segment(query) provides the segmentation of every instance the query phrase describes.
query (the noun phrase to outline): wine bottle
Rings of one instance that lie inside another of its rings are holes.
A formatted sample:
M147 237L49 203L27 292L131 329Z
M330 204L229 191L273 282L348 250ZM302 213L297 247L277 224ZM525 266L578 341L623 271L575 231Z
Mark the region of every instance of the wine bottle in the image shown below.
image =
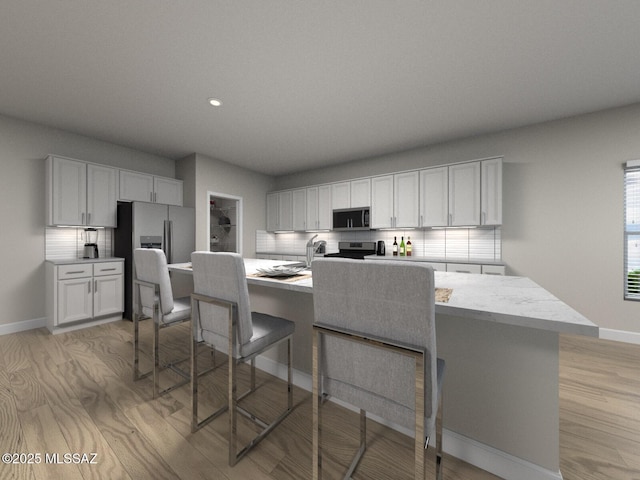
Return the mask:
M404 237L402 235L401 239L400 248L400 256L405 256L406 252L405 247Z
M397 256L398 254L398 250L397 237L394 236L394 240L392 248L393 256Z
M406 256L411 256L412 254L412 244L410 240L410 236L408 236L408 240L406 246Z

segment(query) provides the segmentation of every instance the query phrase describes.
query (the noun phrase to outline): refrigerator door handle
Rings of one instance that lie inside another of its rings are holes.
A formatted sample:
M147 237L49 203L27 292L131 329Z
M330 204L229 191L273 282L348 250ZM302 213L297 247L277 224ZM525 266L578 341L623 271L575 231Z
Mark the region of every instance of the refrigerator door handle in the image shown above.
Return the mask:
M172 220L164 220L164 251L167 258L167 263L173 263L172 252Z

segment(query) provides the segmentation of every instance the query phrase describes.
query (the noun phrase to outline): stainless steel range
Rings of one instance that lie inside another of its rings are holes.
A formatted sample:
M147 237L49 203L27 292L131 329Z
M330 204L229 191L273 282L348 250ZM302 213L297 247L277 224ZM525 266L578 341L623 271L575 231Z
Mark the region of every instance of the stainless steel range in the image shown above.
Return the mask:
M332 257L358 259L364 259L365 256L370 255L376 255L376 242L338 242L339 252L335 253L325 254L325 257Z

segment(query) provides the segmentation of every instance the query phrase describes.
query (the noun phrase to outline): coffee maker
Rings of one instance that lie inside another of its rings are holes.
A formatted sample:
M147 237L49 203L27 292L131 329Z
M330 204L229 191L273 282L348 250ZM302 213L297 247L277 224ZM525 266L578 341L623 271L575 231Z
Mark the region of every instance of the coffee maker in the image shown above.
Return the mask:
M99 258L98 247L98 230L94 228L85 228L84 231L84 240L85 242L84 247L83 258L88 259Z

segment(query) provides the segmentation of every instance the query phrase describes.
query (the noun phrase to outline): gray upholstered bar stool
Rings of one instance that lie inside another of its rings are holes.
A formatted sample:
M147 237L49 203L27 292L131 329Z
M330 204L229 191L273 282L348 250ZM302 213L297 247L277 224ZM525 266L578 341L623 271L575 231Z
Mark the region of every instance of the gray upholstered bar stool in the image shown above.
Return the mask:
M320 259L313 262L314 317L313 336L313 479L321 478L320 423L321 402L330 395L360 408L360 446L344 478L350 478L366 449L366 413L370 412L388 421L415 431L415 479L423 479L425 474L425 454L431 435L436 434L436 478L441 478L442 426L439 413L445 362L436 356L434 275L432 268L418 262L371 261L339 259Z
M179 368L176 364L189 359L188 357L160 365L160 330L172 326L186 322L191 319L191 306L190 297L174 299L165 255L163 251L158 249L145 249L139 248L134 250L135 277L134 282L133 316L134 330L134 349L133 372L134 381L153 374L154 383L153 392L154 398L189 382L190 378L190 372ZM148 317L153 318L153 366L152 370L143 374L139 369L139 318ZM160 370L168 367L183 378L165 389L160 390Z
M192 296L193 325L192 364L191 370L192 388L192 432L229 410L229 465L233 465L285 418L292 410L293 399L292 380L292 338L296 324L285 319L251 311L243 257L234 253L193 252L191 256L194 279L194 292ZM287 408L274 420L268 424L240 406L240 401L256 390L255 379L255 357L286 340L287 346L288 367ZM201 421L198 420L198 374L196 348L201 342L228 355L228 403ZM238 450L237 443L237 414L243 415L261 428L261 432L245 446ZM251 361L251 388L239 397L237 390L237 364Z

